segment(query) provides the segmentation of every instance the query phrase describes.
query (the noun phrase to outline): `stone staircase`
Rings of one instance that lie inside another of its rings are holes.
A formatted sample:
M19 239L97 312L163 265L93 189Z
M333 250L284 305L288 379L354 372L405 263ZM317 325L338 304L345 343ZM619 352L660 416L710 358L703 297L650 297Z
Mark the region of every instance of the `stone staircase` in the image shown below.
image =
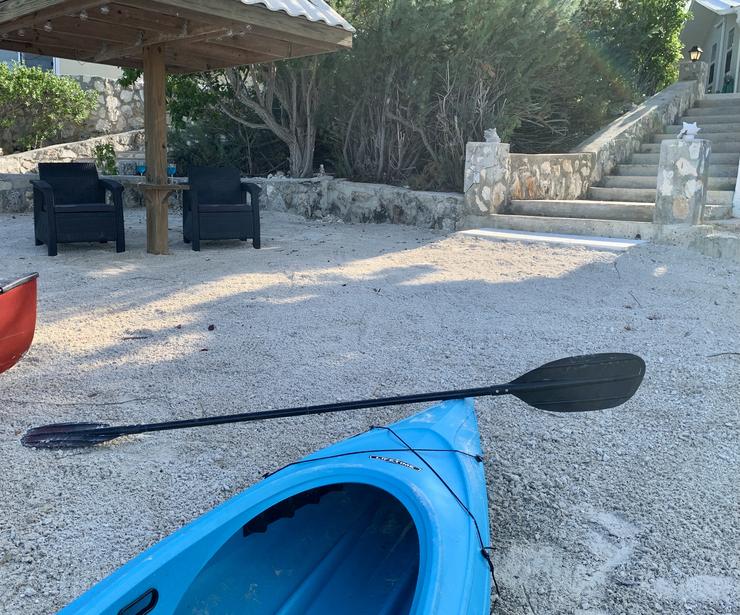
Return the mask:
M507 210L494 218L496 227L523 231L602 235L612 237L650 239L653 234L652 220L655 200L661 140L675 138L682 127L681 122L664 128L662 133L655 134L650 142L643 143L629 161L616 167L611 175L604 177L600 185L591 187L585 200L512 200ZM712 142L709 173L709 187L705 220L722 220L730 218L740 158L740 95L718 94L708 95L687 111L681 121L694 122L702 129L699 136Z

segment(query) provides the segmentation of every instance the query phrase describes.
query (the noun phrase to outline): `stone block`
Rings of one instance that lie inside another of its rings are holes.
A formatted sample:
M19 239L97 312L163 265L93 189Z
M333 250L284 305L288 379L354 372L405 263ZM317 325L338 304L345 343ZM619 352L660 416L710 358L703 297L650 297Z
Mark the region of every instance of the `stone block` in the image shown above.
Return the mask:
M466 158L464 180L465 212L470 215L481 215L497 213L503 210L508 203L510 196L511 167L509 145L505 143L469 142L466 147Z
M692 225L701 224L707 195L709 157L711 153L711 142L706 140L687 141L683 140L664 140L661 145L661 151L658 172L656 206L653 220L657 224L683 224Z
M699 61L695 62L687 61L681 61L679 67L679 81L697 81L703 85L703 91L706 91L708 81L709 67L706 62Z

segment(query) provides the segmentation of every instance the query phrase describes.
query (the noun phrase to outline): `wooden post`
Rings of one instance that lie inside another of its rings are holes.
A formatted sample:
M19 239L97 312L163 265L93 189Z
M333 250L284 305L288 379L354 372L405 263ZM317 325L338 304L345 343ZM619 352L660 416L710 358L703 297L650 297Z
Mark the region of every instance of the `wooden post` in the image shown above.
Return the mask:
M164 54L164 48L162 44L143 47L144 91L145 101L145 127L147 183L155 188L144 191L147 213L147 251L152 254L168 254L168 197L169 193L166 189L160 190L155 186L167 187L167 135L165 91L166 85L166 74Z

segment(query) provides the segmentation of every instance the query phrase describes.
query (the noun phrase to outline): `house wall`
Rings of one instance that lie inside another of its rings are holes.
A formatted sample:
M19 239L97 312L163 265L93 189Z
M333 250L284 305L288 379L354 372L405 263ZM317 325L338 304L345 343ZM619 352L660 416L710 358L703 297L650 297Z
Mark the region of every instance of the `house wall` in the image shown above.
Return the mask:
M684 53L687 60L690 47L697 45L703 49L702 61L712 64L712 48L716 43L716 53L714 74L708 85L710 93L721 93L724 86L725 77L728 73L733 82L732 88L734 92L740 92L738 73L740 50L740 7L726 15L722 15L695 0L691 6L692 17L687 23L682 32L681 38L684 44ZM726 55L729 47L732 52L729 68L726 72Z
M117 67L65 59L57 59L58 74L65 76L80 77L97 77L112 80L116 80L120 78L122 74L122 70Z
M699 45L704 49L704 56L711 69L712 59L712 50L715 44L717 45L716 57L714 61L714 76L709 85L712 93L721 93L725 85L725 79L729 75L733 82L733 91L737 91L736 74L740 27L737 22L737 16L733 14L724 16L717 16L712 27L708 31L703 45ZM728 50L731 54L730 67L727 66L727 58Z

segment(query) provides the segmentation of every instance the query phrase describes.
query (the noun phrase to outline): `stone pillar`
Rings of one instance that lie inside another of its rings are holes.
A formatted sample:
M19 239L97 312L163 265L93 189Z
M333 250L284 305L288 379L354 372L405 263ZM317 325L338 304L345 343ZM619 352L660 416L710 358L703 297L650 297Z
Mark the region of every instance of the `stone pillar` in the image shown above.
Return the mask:
M736 183L735 190L733 198L732 216L736 218L740 218L740 164L738 167L738 174L736 178Z
M679 81L689 81L696 80L702 84L701 92L707 92L709 68L706 62L699 61L695 62L687 61L681 61L679 67Z
M509 144L484 142L468 142L466 148L466 158L464 178L465 213L469 215L478 216L499 213L508 204L510 188L510 167Z
M662 140L658 172L656 205L654 215L654 223L662 225L675 224L694 225L701 224L707 195L709 158L711 151L711 142L706 140L687 141L683 140Z

